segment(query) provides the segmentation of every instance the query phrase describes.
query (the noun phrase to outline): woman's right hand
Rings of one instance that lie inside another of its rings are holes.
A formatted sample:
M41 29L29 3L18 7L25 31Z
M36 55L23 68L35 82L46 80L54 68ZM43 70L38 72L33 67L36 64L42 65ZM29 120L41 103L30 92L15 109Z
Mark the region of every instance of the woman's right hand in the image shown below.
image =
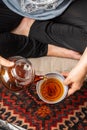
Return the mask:
M12 62L6 59L1 56L0 57L0 65L6 66L9 67L14 65L14 62Z

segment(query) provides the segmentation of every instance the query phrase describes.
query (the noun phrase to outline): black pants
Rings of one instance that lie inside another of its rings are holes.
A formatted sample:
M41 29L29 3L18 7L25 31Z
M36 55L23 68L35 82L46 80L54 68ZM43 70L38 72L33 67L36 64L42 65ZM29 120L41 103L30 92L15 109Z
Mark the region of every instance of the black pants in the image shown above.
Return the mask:
M63 47L77 51L81 53L83 53L84 50L87 45L87 0L75 0L62 15L53 19L45 21L37 21L32 25L29 36L30 37L26 37L21 35L17 35L9 33L11 30L18 26L23 17L13 12L4 5L2 1L0 1L0 55L7 57L16 55L20 55L26 57L38 57L43 56L47 54L48 46L48 44L52 44L58 46Z
M19 55L25 57L40 57L46 55L47 53L48 44L43 44L45 43L35 40L37 39L32 38L32 36L30 37L25 36L21 35L18 35L10 33L11 31L12 30L18 26L23 18L23 17L15 13L8 8L2 1L3 0L0 0L0 55L6 58L10 57L11 56Z
M42 21L44 22L37 21L32 27L31 31L31 35L38 40L43 41L48 43L53 44L57 46L63 47L77 51L81 53L83 53L84 50L87 45L87 0L75 0L68 8L60 17L55 17L57 18L47 21Z

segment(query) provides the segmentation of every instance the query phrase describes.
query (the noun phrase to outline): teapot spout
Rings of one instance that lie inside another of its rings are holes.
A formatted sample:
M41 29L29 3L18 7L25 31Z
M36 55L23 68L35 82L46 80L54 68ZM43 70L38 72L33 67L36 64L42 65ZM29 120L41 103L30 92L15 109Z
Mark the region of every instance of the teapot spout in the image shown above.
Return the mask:
M41 80L43 80L47 77L44 75L35 75L34 82L35 83L36 83Z

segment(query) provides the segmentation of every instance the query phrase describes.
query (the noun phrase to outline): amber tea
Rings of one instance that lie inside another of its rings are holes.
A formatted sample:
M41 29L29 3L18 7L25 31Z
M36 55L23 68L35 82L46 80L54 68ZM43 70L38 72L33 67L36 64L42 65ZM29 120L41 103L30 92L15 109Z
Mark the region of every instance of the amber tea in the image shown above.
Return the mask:
M40 90L40 92L43 97L44 98L49 101L57 101L59 99L61 99L59 98L63 95L64 91L63 85L61 83L58 79L54 78L50 78L46 80L42 83Z
M0 74L0 78L5 87L10 90L16 92L20 91L27 88L28 85L29 87L29 83L30 85L33 79L33 70L29 67L31 67L31 63L30 65L29 60L27 63L25 59L22 59L22 57L12 57L11 60L15 62L14 66L10 67L8 67L2 66L1 69Z
M36 75L34 70L32 66L32 63L30 61L23 57L17 56L13 56L15 57L10 57L9 60L14 62L14 66L10 67L1 66L0 71L0 80L1 80L3 85L8 89L14 92L17 92L26 90L30 85L34 83L34 84L39 81L43 79L44 79L44 75Z
M41 80L37 86L37 92L39 97L44 101L48 103L56 103L60 101L64 98L65 98L65 97L67 93L67 87L63 85L62 81L63 79L59 77L54 76L55 73L51 73L52 75L50 75L48 74L46 79L42 81ZM57 75L59 76L59 74Z

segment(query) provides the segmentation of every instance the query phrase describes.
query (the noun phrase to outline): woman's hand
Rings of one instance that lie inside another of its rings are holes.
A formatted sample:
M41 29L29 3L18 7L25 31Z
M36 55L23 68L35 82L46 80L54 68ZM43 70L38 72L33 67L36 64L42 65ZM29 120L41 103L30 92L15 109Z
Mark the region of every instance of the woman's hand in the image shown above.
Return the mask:
M14 62L12 62L0 56L0 65L6 66L9 67L14 65Z
M66 78L64 82L64 84L69 86L68 96L72 95L73 94L78 90L80 90L82 86L85 79L86 74L86 70L84 68L76 67L69 73L62 73L64 77L65 75Z
M68 96L72 95L72 94L81 88L85 79L87 72L87 48L86 48L80 60L74 69L72 69L70 73L62 73L66 78L64 82L64 84L69 86L70 87L68 92Z

